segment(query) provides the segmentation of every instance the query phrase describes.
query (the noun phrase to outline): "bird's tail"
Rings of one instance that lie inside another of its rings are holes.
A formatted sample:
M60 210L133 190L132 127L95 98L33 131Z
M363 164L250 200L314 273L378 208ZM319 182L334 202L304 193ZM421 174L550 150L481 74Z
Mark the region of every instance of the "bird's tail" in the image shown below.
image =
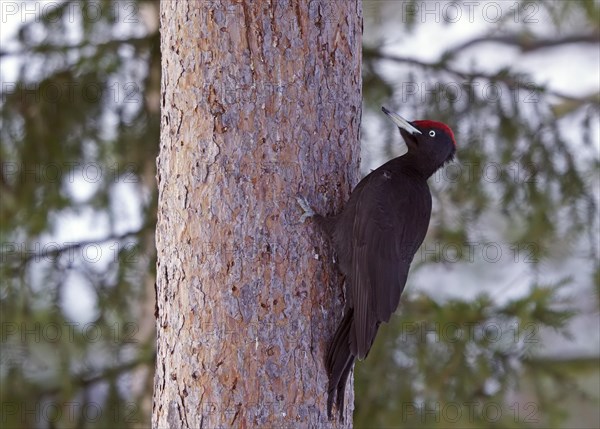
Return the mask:
M348 309L345 314L335 333L326 358L326 367L329 379L328 390L328 398L327 402L328 416L331 421L332 417L332 408L335 396L336 401L336 405L340 415L340 420L343 420L345 387L347 379L355 359L350 349L350 332L353 321L353 309Z

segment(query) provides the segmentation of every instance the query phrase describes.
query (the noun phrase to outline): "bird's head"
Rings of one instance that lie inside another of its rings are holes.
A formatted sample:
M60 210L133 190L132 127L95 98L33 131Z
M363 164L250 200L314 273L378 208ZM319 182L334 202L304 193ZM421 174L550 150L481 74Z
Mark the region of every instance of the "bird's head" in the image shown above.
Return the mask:
M419 120L410 122L399 115L382 107L383 112L390 117L393 122L397 125L404 140L408 148L408 154L415 158L419 165L428 176L432 174L446 163L453 159L456 151L456 142L452 131L449 126L443 123L429 120Z

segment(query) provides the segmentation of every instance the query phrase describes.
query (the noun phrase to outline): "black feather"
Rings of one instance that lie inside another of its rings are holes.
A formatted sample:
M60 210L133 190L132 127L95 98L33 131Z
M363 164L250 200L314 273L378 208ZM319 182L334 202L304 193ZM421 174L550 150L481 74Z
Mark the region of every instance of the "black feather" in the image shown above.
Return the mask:
M418 175L411 174L409 170L402 168L405 158L401 157L387 163L363 179L355 189L341 214L333 218L321 218L316 221L332 238L342 272L346 275L346 307L344 317L337 329L328 353L326 365L329 377L328 396L328 413L330 417L334 399L341 417L343 413L343 404L346 382L355 359L363 359L367 356L382 321L387 322L397 307L406 282L410 264L427 231L431 210L431 196L426 181Z

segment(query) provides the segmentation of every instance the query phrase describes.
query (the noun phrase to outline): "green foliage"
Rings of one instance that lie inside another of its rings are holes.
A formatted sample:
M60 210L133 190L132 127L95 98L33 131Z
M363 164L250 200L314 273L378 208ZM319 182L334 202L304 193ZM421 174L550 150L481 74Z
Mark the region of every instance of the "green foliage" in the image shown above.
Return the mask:
M522 298L500 305L486 295L481 295L472 301L450 300L441 304L426 295L411 296L402 303L399 313L389 325L383 325L366 364L358 363L355 370L358 401L355 414L357 427L447 427L452 424L461 427L528 427L544 423L543 419L553 419L564 411L556 407L541 409L533 397L526 401L506 401L507 394L517 386L524 370L534 358L534 350L541 345L540 330L546 327L562 330L573 313L560 305L559 292L566 282L548 287L535 287ZM554 373L538 368L538 376L553 379Z
M153 321L150 317L150 335L140 336L144 301L155 297L146 290L154 275L153 233L155 220L154 161L158 146L159 114L158 101L151 102L152 93L157 93L160 62L158 31L146 32L137 13L142 6L134 3L104 1L92 4L69 2L39 8L40 15L22 24L17 35L21 49L1 51L2 60L17 60L18 78L14 82L2 80L0 161L2 165L0 217L1 256L0 321L2 328L1 394L3 403L3 427L35 427L49 423L59 427L130 427L136 423L148 424L148 414L138 407L140 393L123 387L123 378L138 366L154 367ZM142 222L136 229L124 231L121 212L123 204L118 190L126 186L132 194L145 195L139 202ZM92 314L86 315L86 323L74 321L67 307L76 308L70 296L92 295ZM65 219L78 216L89 217L89 224L75 223L76 234L90 237L89 241L71 242ZM129 17L134 25L127 32L124 17ZM82 36L73 44L74 32Z

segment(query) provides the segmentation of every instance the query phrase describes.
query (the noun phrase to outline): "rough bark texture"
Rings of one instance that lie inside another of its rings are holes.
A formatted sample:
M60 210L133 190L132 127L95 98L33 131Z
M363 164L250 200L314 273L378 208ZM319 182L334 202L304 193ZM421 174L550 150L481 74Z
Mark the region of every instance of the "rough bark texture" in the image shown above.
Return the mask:
M159 428L202 427L350 427L351 421L328 423L326 412L327 377L323 366L326 349L341 315L343 303L342 282L332 263L332 251L310 221L302 225L295 195L302 194L322 213L337 212L358 180L359 128L361 113L361 48L362 14L359 0L329 1L236 1L218 0L197 2L161 1L161 45L163 58L161 147L158 159L159 206L157 232L157 320L158 346L152 424ZM352 417L353 385L349 382L345 413Z

